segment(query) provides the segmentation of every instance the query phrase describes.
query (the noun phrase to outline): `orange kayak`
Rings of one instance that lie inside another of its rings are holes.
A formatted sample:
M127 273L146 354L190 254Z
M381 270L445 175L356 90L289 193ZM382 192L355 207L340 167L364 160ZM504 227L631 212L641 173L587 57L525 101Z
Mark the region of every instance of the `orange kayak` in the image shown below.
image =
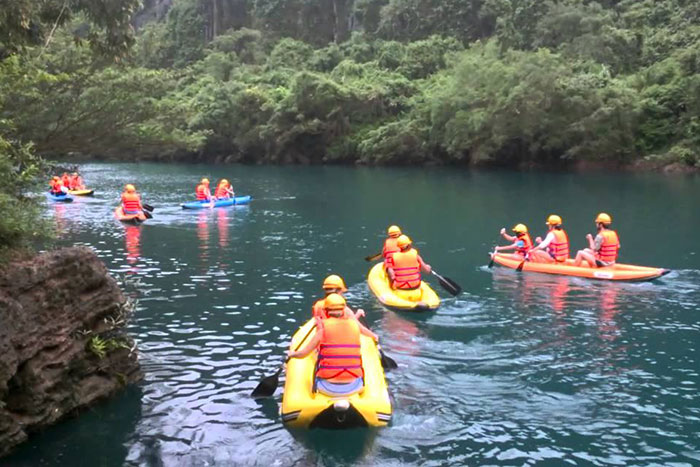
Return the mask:
M147 219L143 212L140 212L136 214L125 214L122 206L118 206L114 212L117 219L122 222L130 224L137 225L143 222Z
M580 266L574 266L574 260L570 259L563 263L536 263L525 261L521 271L564 275L603 280L624 281L642 281L653 280L669 273L668 269L639 266L616 263L612 266L595 268L588 267L585 262ZM523 257L515 254L505 254L497 253L492 256L495 263L513 269L517 269L523 262Z

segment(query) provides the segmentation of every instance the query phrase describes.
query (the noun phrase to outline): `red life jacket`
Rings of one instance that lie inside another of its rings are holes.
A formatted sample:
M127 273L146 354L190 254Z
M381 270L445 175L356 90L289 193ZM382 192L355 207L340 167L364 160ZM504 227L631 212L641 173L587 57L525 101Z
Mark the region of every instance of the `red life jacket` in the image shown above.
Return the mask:
M208 200L210 197L210 191L208 186L204 184L199 184L196 188L196 199L199 200Z
M123 192L122 195L122 203L124 211L127 211L132 213L141 211L140 197L137 193L133 193Z
M600 235L604 238L599 250L596 253L596 258L601 261L608 263L612 263L616 262L620 245L619 239L615 230L601 230Z
M524 241L524 245L521 247L516 247L516 253L521 254L519 255L525 256L529 251L529 250L533 248L533 243L530 236L529 237L529 233L525 233L521 236L517 236L518 240Z
M50 182L51 192L55 194L59 194L62 193L61 186L62 188L62 182L59 180L53 181L55 180L51 180Z
M385 262L395 253L399 252L400 250L397 244L398 237L390 237L385 240L382 253L385 260Z
M568 237L566 233L563 229L553 229L554 239L548 246L548 251L553 258L558 262L563 262L569 259L569 242Z
M329 317L323 320L323 333L319 347L318 361L316 377L336 383L346 383L364 376L362 365L360 331L358 323L354 319Z
M421 279L420 264L418 258L418 251L412 248L407 251L394 253L391 258L391 266L394 272L394 277L393 288L398 289L417 289L421 283Z
M217 187L216 191L215 192L215 197L218 198L226 198L230 196L230 193L226 190L231 187L230 186L229 184L222 184L220 183Z

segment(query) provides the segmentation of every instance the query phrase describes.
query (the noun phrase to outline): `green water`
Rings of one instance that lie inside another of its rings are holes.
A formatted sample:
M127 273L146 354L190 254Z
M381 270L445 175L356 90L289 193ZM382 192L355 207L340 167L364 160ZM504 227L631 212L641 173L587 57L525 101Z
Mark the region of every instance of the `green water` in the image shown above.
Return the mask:
M140 303L129 327L138 342L145 381L116 398L37 435L0 464L15 466L91 465L114 466L267 465L579 465L700 465L700 324L700 249L696 235L700 228L700 179L646 174L565 174L486 172L470 173L455 169L400 169L94 164L82 167L86 181L98 191L94 198L82 198L69 205L47 205L47 215L57 218L61 244L90 244L114 273L127 278L127 289ZM272 399L257 403L248 396L261 377L276 370L292 333L308 317L323 277L332 271L345 276L351 305L364 308L386 351L400 366L387 375L394 409L392 426L379 431L289 433L278 417L281 388ZM487 255L501 227L524 221L535 235L544 233L544 219L552 212L562 215L574 248L582 248L596 214L603 209L612 214L623 245L620 261L675 270L656 282L615 284L486 268ZM452 299L433 282L445 301L436 313L414 314L383 310L364 282L370 266L363 258L380 250L384 229L392 222L402 226L436 270L462 284L465 293ZM254 196L251 206L194 212L179 209L201 176L229 178L237 192ZM141 227L124 227L111 217L121 187L134 181L148 203L156 207L155 218Z

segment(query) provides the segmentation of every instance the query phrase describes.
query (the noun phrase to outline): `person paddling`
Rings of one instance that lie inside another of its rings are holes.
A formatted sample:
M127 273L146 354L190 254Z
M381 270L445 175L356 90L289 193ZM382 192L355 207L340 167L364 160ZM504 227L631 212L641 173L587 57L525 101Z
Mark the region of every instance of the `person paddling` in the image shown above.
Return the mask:
M211 194L209 184L210 186L210 181L206 178L202 178L200 182L196 188L196 201L211 201Z
M397 245L400 251L393 254L388 262L387 269L387 273L391 281L392 289L409 290L419 289L422 280L421 271L422 270L429 274L432 270L431 266L424 262L416 249L412 248L412 241L407 235L401 235L397 240Z
M367 335L378 343L378 337L372 332L363 327L355 320L348 317L345 312L346 302L341 295L333 293L324 299L324 314L325 318L320 321L322 324L309 342L301 349L296 351L288 350L288 358L304 358L313 351L318 349L318 358L316 366L315 382L314 387L321 392L337 393L341 392L345 394L358 391L364 386L363 379L364 373L362 364L361 335Z
M64 172L61 176L61 181L63 185L64 186L68 189L70 189L70 176L66 173L68 172Z
M70 190L84 190L85 188L82 177L76 172L74 172L71 177L70 180Z
M50 185L50 193L55 196L60 196L64 195L68 192L68 188L64 186L61 179L57 176L53 176L49 183Z
M324 301L327 296L334 293L341 295L347 291L344 281L340 276L333 274L326 277L322 285L326 297L315 302L312 308L312 315L316 318L323 319L324 315ZM364 310L360 309L355 313L351 308L346 306L345 311L345 315L348 317L352 317L356 319L365 316Z
M569 240L567 235L562 226L562 219L559 215L552 214L547 219L546 224L550 230L543 241L540 237L535 238L538 245L532 248L527 255L528 259L533 262L548 263L562 263L569 259Z
M222 179L219 183L215 191L215 195L214 195L216 199L225 199L230 198L235 196L234 192L231 185L227 179Z
M505 228L501 229L500 233L507 241L514 242L510 245L504 246L499 246L495 248L495 252L513 250L515 250L515 253L525 258L527 254L533 247L533 243L528 232L527 227L521 223L513 227L512 231L517 235L513 236L507 234Z
M121 196L122 204L122 210L125 215L138 215L141 220L146 220L146 216L143 212L143 208L140 195L136 191L134 184L127 184Z
M402 235L402 231L399 227L395 225L391 225L387 230L388 237L385 239L382 254L384 258L384 264L385 270L388 265L388 263L393 254L401 251L397 244L398 238Z
M620 243L618 235L616 231L609 229L612 222L611 216L605 213L601 213L596 217L595 221L598 232L595 238L590 234L585 235L590 247L577 252L575 260L575 266L580 266L584 260L590 267L602 267L615 265L620 247Z

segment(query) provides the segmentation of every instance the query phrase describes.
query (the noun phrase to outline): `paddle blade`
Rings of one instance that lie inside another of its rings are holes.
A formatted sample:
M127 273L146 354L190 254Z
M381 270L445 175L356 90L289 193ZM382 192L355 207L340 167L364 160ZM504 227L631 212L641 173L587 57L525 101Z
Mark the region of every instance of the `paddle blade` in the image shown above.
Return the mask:
M152 219L153 217L153 216L150 212L146 211L143 211L144 215L147 219Z
M151 212L154 211L154 207L151 206L151 205L144 203L142 203L142 207L146 210Z
M446 277L440 275L434 271L431 273L436 276L441 286L449 293L454 296L461 294L462 288L457 283L450 279Z
M250 395L254 398L260 398L269 397L273 395L277 388L279 383L279 378L282 368L281 368L273 375L269 376L262 379L258 385Z
M383 368L388 371L389 370L398 368L398 365L392 358L388 357L380 348L379 353L380 351L381 363Z
M363 259L365 259L365 261L370 262L374 261L382 257L382 253L379 253L371 256L367 256Z
M495 253L491 253L490 256L491 258L489 263L488 266L489 269L493 267L494 263L494 259Z
M526 260L523 260L518 266L516 270L518 272L522 272L524 266L526 262Z

